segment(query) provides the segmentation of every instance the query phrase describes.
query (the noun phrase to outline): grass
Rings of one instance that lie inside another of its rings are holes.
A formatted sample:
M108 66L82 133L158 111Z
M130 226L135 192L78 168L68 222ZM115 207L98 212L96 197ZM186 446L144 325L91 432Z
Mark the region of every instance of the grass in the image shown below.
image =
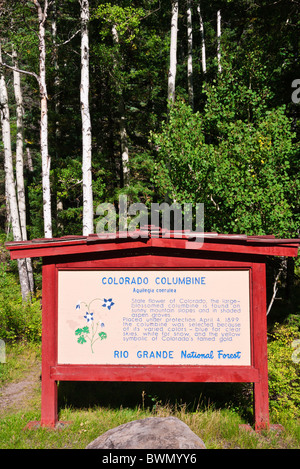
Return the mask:
M249 422L250 410L238 405L228 404L216 405L217 397L229 391L225 384L208 389L205 385L144 383L59 383L59 420L70 422L58 430L50 430L45 428L25 429L26 423L40 420L40 382L39 378L40 350L38 346L14 346L7 348L7 364L0 364L0 385L17 383L26 378L33 369L36 376L32 388L33 392L19 403L9 405L0 411L0 449L79 449L84 448L97 437L110 429L127 422L148 417L175 416L187 424L204 442L207 449L295 449L300 447L300 432L299 421L285 421L283 414L281 422L285 430L277 434L274 430L258 433L245 431L240 425ZM209 403L207 395L214 398L214 404ZM276 414L276 423L278 423L278 414Z
M19 344L6 345L6 363L0 363L0 387L11 382L21 380L27 372L31 369L33 365L39 366L41 361L41 355L40 346L35 344L25 343L17 343Z

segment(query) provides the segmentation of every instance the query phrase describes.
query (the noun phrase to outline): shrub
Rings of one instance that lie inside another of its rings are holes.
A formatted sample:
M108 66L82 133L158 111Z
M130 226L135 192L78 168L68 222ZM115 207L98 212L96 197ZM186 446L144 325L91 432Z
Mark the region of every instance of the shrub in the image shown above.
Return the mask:
M300 365L297 356L297 351L295 348L299 342L294 342L300 339L299 328L295 324L280 324L276 323L269 337L268 351L269 365L269 388L270 410L276 415L283 412L291 418L296 418L300 416L299 412L300 406Z
M38 296L34 297L31 301L23 302L21 294L20 287L18 280L14 274L10 272L6 263L0 263L0 339L12 343L22 339L32 342L40 341L41 335L41 308Z

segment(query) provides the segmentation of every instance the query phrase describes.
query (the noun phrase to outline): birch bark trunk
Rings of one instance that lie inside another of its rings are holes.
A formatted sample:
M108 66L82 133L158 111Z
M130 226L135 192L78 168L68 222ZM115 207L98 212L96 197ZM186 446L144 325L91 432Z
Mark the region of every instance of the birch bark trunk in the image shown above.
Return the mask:
M55 123L55 158L58 162L59 155L58 150L59 146L60 132L60 127L58 117L60 110L59 87L60 83L59 72L58 56L57 35L57 11L56 2L54 2L52 12L52 19L51 26L53 49L52 51L53 55L54 77L54 95ZM63 232L63 225L60 221L59 216L63 209L63 204L62 200L58 196L57 190L55 194L56 204L56 209L55 213L57 230L61 233ZM55 186L57 186L57 172L55 172Z
M217 13L217 54L218 68L218 72L220 73L222 72L221 59L221 10L218 10Z
M17 192L19 213L22 236L23 240L27 240L26 221L26 213L25 192L24 177L23 146L23 116L24 112L20 78L20 73L15 70L13 72L13 79L14 91L16 103L16 124L17 128L16 137L16 172ZM18 69L17 53L14 49L12 53L14 67Z
M88 33L89 11L89 0L80 0L81 10L81 73L80 96L81 106L82 128L82 166L83 188L83 235L86 236L94 232L93 217L93 204L92 181L92 146L91 123L89 105L89 37Z
M179 7L178 0L173 0L172 3L171 29L170 55L170 64L168 82L168 98L169 102L174 103L175 101L175 86L176 82L177 60L177 46L178 24L178 11Z
M39 24L39 76L40 96L41 116L40 131L42 167L43 206L44 226L44 234L45 238L52 238L52 228L51 205L50 173L51 160L48 149L48 115L47 102L46 71L46 56L45 33L45 23L47 18L48 0L44 0L44 8L43 10L38 0L32 0L37 9Z
M27 240L26 213L25 185L24 180L24 174L23 135L23 117L24 115L23 98L21 86L20 72L18 72L18 65L17 54L14 49L12 53L14 67L13 76L14 91L16 103L16 122L17 126L16 143L16 172L17 194L18 207L20 224L21 234L23 241ZM34 284L32 262L30 258L27 258L26 261L31 294L34 290Z
M117 83L117 91L119 99L118 107L119 119L120 138L121 154L122 167L123 183L124 186L128 186L129 182L129 154L127 132L126 127L125 106L121 87ZM113 41L116 46L119 46L119 38L117 29L114 24L112 27L112 33ZM115 59L114 63L115 69L117 66L117 62Z
M206 74L206 49L205 42L204 25L203 18L202 16L200 3L199 1L197 8L197 9L199 16L200 27L201 41L202 62L202 69L204 74Z
M10 119L10 114L9 110L7 89L4 76L2 73L0 79L0 116L2 132L2 137L4 149L4 159L5 181L7 203L9 210L9 218L12 228L14 241L21 241L22 239L19 216L17 197L16 195L11 144ZM18 262L18 267L21 290L23 300L29 299L30 294L30 286L27 271L26 260L21 258ZM1 49L0 51L0 61L1 59Z
M188 87L189 103L192 108L194 107L194 101L193 78L193 38L192 19L192 15L191 0L187 0L187 30L188 52L187 72L188 80Z
M32 160L30 148L27 145L26 150L26 163L30 172L32 172L34 170L33 166L33 162Z

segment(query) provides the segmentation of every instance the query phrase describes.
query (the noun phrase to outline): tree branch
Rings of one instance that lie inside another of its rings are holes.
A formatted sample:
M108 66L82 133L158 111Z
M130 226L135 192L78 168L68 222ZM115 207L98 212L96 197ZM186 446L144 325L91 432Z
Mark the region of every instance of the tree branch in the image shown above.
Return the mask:
M283 268L281 267L278 272L274 282L273 289L273 294L268 307L267 311L267 315L268 315L271 309L275 299L278 289L278 282L280 277L283 270Z
M67 40L60 44L57 44L57 48L58 47L62 46L68 43L80 32L81 32L81 28L80 30L78 30Z
M39 85L40 83L40 79L38 75L36 73L20 69L17 68L9 65L1 61L0 60L0 65L9 69L20 73L29 75L35 77L38 82Z
M158 8L154 9L156 10L151 11L145 16L141 18L141 21L147 18L153 14L161 9L161 0L159 0L159 4Z

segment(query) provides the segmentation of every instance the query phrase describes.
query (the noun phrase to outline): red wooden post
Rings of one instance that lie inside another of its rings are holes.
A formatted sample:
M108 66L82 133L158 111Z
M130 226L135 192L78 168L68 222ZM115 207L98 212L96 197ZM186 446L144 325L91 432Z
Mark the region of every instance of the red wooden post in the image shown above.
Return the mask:
M54 427L58 422L57 399L57 382L50 377L51 367L57 364L57 359L57 277L56 269L54 264L44 263L43 268L42 303L43 310L42 323L42 382L41 405L41 426Z
M253 353L254 365L259 371L259 381L254 382L254 406L255 428L258 431L269 428L269 411L268 388L267 344L267 327L266 304L266 273L265 264L261 263L259 264L255 264L253 268L253 294L254 298L253 311Z

